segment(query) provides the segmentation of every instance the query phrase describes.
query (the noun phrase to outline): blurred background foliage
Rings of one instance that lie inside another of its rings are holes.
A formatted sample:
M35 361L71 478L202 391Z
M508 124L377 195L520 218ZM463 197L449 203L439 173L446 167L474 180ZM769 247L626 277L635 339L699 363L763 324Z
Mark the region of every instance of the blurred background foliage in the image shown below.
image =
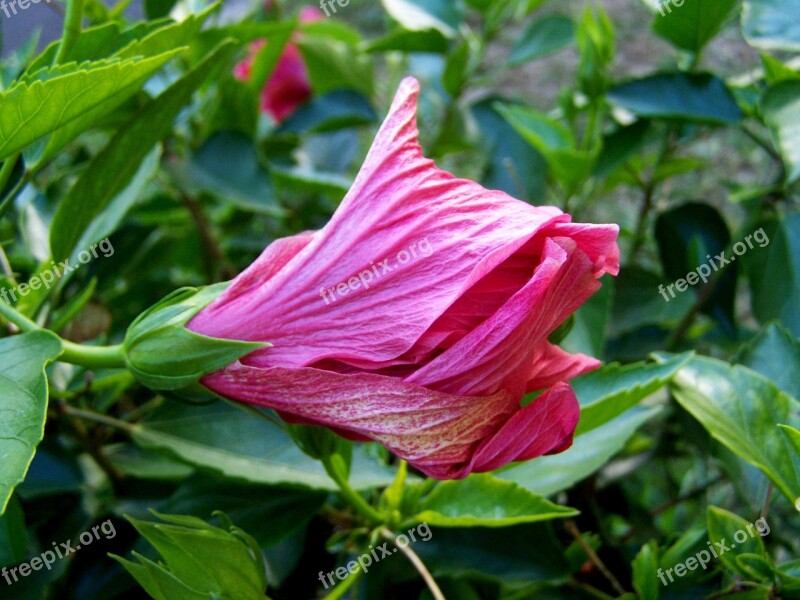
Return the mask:
M116 252L20 299L16 309L74 342L117 343L138 314L174 289L225 281L244 268L275 238L323 226L347 191L401 79L410 73L422 81L420 125L424 150L442 167L532 203L558 205L579 221L620 223L623 267L574 317L560 345L604 359L608 365L573 382L583 409L575 443L569 451L456 483L435 484L403 471L382 447L341 443L351 486L377 503L391 503L405 524L428 520L434 537L413 547L449 599L800 597L800 217L797 210L800 173L800 3L796 0L687 0L681 6L634 0L493 0L352 0L329 17L300 23L298 2L210 4L201 0L149 0L112 6L85 0L82 32L73 45L42 44L30 21L50 13L43 2L3 22L14 30L0 69L0 287L11 288L109 235ZM0 342L4 427L35 432L22 445L1 445L4 512L0 520L0 565L14 566L110 517L120 533L1 590L3 598L139 599L166 580L177 586L164 598L253 598L265 582L273 600L324 597L317 575L345 564L375 541L337 494L333 479L282 427L222 402L201 403L144 389L126 371L81 369L60 363L46 367L50 401L41 368L58 354L48 336L6 336ZM261 109L261 90L288 44L297 44L311 82L311 99L280 123ZM762 543L663 586L655 575L763 515L772 529ZM342 593L353 598L432 598L408 560L384 560ZM667 303L658 291L761 228L770 241ZM241 576L232 580L224 555L240 556ZM236 78L234 65L251 56L250 78ZM13 403L33 400L36 411L19 411ZM208 568L190 577L195 560Z

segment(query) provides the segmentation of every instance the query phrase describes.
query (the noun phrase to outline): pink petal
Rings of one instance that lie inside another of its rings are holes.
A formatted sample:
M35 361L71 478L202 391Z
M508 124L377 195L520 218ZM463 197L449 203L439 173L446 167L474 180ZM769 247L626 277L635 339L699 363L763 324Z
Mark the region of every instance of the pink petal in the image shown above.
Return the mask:
M249 356L247 363L256 366L308 366L327 359L357 366L391 364L408 351L459 298L528 243L539 232L571 218L554 207L532 207L498 191L490 191L473 182L455 178L422 156L416 125L417 82L409 78L402 83L394 103L351 190L326 227L269 281L247 294L239 293L240 279L253 280L247 271L207 310L203 321L193 321L191 327L205 334L224 338L269 341L274 346ZM326 301L321 293L342 284L344 293ZM261 258L248 271L263 270ZM360 274L369 288L353 278ZM425 256L421 248L432 248L432 254ZM399 257L410 259L401 266Z
M312 91L310 80L306 68L299 50L295 44L290 42L286 46L272 73L262 91L262 106L265 111L270 113L276 122L280 123L284 120L311 97Z
M520 411L509 395L502 391L492 396L458 396L434 391L393 378L369 374L343 375L315 369L257 368L236 363L203 379L204 385L224 396L277 410L295 422L314 423L337 428L376 440L424 472L435 477L466 476L473 452L487 436L495 434L514 413ZM527 447L531 441L523 438Z
M537 346L533 359L533 370L528 374L529 379L525 391L529 392L549 387L558 382L566 381L597 368L602 364L600 360L581 354L569 354L558 346L546 342Z
M558 238L545 240L541 261L530 281L492 316L450 348L407 378L410 382L454 394L490 394L505 388L514 398L520 398L527 387L533 370L537 346L547 343L547 336L600 287L595 278L591 260L571 239Z
M540 456L564 451L571 446L574 432L580 416L580 407L572 388L566 383L562 382L553 386L529 404L517 412L494 435L483 442L473 456L465 473L492 471L512 461L524 461Z

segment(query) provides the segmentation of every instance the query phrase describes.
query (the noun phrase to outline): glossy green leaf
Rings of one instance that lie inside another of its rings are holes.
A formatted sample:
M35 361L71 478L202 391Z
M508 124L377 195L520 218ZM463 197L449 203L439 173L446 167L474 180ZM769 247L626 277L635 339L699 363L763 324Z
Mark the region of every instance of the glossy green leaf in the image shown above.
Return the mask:
M341 89L349 89L357 91L367 98L372 98L375 86L374 67L371 55L359 52L357 45L348 43L331 36L311 35L307 32L297 43L301 51L313 89L316 94L324 94Z
M800 399L800 341L792 335L777 323L770 323L740 351L736 362L757 371L769 379L782 391L792 396L796 399Z
M421 502L413 519L433 526L454 527L480 526L485 527L503 527L511 525L576 516L579 512L571 508L555 504L510 481L505 481L487 474L474 474L465 479L439 483L429 495Z
M519 65L529 61L549 55L570 45L575 40L575 29L573 21L569 18L562 15L550 15L539 19L535 19L516 42L509 58L509 66Z
M668 383L679 369L689 361L690 355L685 354L672 357L664 363L649 363L641 362L627 365L611 364L605 365L599 369L573 379L571 383L581 405L581 417L576 431L577 435L584 434L603 425L616 418Z
M770 128L776 147L780 153L785 165L787 182L792 183L800 179L800 81L794 80L780 82L771 86L762 97L760 106L765 122Z
M569 566L563 554L564 545L554 534L550 522L543 522L499 528L436 528L429 542L415 544L414 550L436 577L443 575L456 578L473 579L477 573L481 579L490 578L505 585L512 585L534 582L563 582L570 576Z
M608 98L611 103L629 110L635 114L643 117L685 120L716 124L732 124L741 121L742 114L734 98L722 80L715 76L708 74L665 73L650 76L618 85L610 90Z
M569 353L582 353L602 359L604 355L607 333L607 329L613 303L615 284L614 278L605 275L602 280L602 287L584 304L574 313L570 331L562 341L556 343Z
M177 50L144 59L135 58L118 61L102 61L85 65L66 73L55 70L53 78L46 78L47 72L31 83L19 83L0 95L0 103L4 107L0 114L0 158L5 158L40 138L54 131L99 105L114 98L121 91L133 85L139 85L178 53Z
M235 45L227 44L220 47L203 62L179 80L160 96L152 101L119 131L101 152L97 154L60 203L51 228L51 243L52 255L60 260L71 256L86 230L94 220L100 217L115 197L125 189L136 173L141 163L154 146L171 132L174 120L184 105L190 101L193 94L213 73L231 58ZM92 202L87 204L85 198L92 198Z
M713 544L719 559L726 567L743 577L748 577L752 575L742 569L737 563L737 557L743 554L756 554L762 556L766 554L762 535L768 535L770 528L766 518L760 518L755 523L751 523L733 513L715 506L708 506L707 513L709 539Z
M515 482L533 492L544 496L548 496L564 490L598 470L624 447L629 438L645 423L661 411L660 407L635 407L602 426L582 435L576 436L573 444L568 450L556 455L541 457L531 461L515 465L496 473L497 477Z
M763 248L758 246L743 258L748 266L748 273L753 309L756 316L763 324L776 319L796 337L800 337L800 213L791 213L784 217L774 217L758 224L763 229L762 236L766 241Z
M134 440L143 447L160 450L201 470L208 470L234 479L268 485L285 484L332 491L338 489L335 483L329 478L320 462L313 460L301 451L286 432L274 423L259 418L239 408L221 402L207 407L172 407L152 419L137 425L132 432ZM394 471L368 456L368 447L361 444L354 448L351 485L358 489L367 489L390 484L394 477Z
M793 51L800 50L800 24L797 20L797 16L800 12L800 0L745 0L742 13L742 27L745 38L752 45L763 49Z
M578 149L572 134L564 125L529 107L496 104L495 108L517 132L543 155L554 178L569 190L574 190L590 176L599 152L599 147L588 152Z
M719 360L703 357L696 357L680 370L672 381L675 399L705 427L712 436L741 458L763 471L793 504L800 498L800 457L794 455L785 436L780 435L779 424L791 424L796 419L800 404L789 396L779 391L775 385L758 373L741 366L732 366Z
M654 18L653 29L656 33L678 48L698 54L712 38L716 36L739 4L739 0L688 0L680 6L673 5L673 0L662 0Z
M268 172L261 166L258 155L251 141L246 136L231 132L220 132L206 141L187 161L178 161L167 166L173 175L190 193L197 194L207 191L225 201L229 202L246 211L273 216L284 214L282 208L278 205Z
M438 29L431 29L419 31L411 31L403 29L398 29L380 38L366 42L362 48L367 52L384 52L394 50L409 52L422 52L445 53L450 45L448 40Z
M134 527L161 555L163 562L156 564L137 555L138 564L116 557L154 598L168 600L179 598L217 598L228 597L246 600L263 598L267 583L262 556L255 541L242 530L229 524L224 528L214 527L195 517L159 515L155 515L167 523L146 522L127 517Z
M23 481L34 456L36 448L43 437L48 403L48 385L44 370L45 365L61 354L62 348L58 338L49 332L42 331L0 339L0 430L0 456L4 458L0 475L0 515L4 512L14 489Z
M448 37L454 37L463 18L463 11L458 1L444 0L380 0L389 15L406 29L412 31L419 31L431 29L435 29Z
M657 577L657 572L659 567L658 556L658 546L656 542L651 540L648 544L643 545L632 564L633 571L632 582L634 589L638 596L639 600L659 600L663 595L663 586Z
M655 234L662 266L667 279L658 290L660 300L672 302L681 294L689 294L699 298L707 289L709 278L716 273L713 267L718 267L721 261L711 261L728 247L731 237L727 224L716 208L700 202L688 202L661 213L656 220ZM730 332L734 329L734 306L738 269L733 253L729 250L725 255L733 259L722 267L710 296L703 302L702 311L715 319ZM704 264L708 273L704 282L696 270Z
M546 190L547 165L541 154L526 141L496 110L494 100L490 98L472 106L471 111L480 128L482 147L487 151L487 161L481 181L490 189L499 189L519 199L528 200L544 197Z

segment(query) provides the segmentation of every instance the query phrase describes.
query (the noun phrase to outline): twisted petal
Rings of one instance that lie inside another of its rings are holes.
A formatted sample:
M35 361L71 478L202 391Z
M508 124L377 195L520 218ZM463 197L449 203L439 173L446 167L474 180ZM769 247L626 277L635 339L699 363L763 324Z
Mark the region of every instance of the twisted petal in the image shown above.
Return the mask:
M417 138L416 113L418 82L409 78L402 83L390 113L377 136L356 181L327 226L266 282L244 295L240 290L243 281L250 281L267 267L263 256L232 284L231 288L192 322L190 328L215 337L269 341L274 346L248 358L253 366L308 366L329 359L363 368L386 366L410 351L430 327L468 290L506 261L545 227L569 223L570 217L554 207L533 207L498 191L490 191L473 182L456 178L423 157ZM523 286L523 276L515 285Z
M204 379L204 385L227 397L275 409L297 421L327 425L378 441L428 475L439 479L460 478L472 472L491 470L513 460L523 460L568 446L578 418L578 405L570 386L560 383L521 410L504 390L490 396L462 396L435 391L384 376L369 374L344 375L316 369L258 368L237 363Z

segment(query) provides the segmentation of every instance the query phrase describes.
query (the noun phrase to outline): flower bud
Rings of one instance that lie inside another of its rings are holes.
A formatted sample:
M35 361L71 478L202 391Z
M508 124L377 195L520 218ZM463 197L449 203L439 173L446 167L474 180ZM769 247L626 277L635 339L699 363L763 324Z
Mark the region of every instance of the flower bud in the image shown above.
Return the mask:
M129 328L124 343L127 366L140 382L154 390L177 390L195 384L204 376L233 363L244 356L258 349L271 346L267 343L230 340L209 337L187 330L185 325L195 314L214 300L229 285L225 283L203 288L184 288L174 292L140 315Z

